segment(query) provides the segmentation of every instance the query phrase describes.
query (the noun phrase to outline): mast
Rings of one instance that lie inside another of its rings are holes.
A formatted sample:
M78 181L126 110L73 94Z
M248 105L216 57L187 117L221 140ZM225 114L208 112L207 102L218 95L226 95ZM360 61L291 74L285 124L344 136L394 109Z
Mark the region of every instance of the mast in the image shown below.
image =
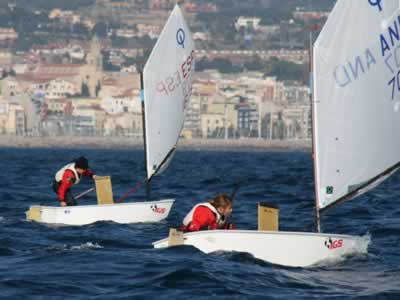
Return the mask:
M146 197L149 201L150 195L150 181L148 180L147 161L147 154L146 133L146 126L145 111L145 107L144 103L145 99L144 94L144 85L143 74L143 70L141 70L140 73L140 78L141 98L142 118L143 137L144 145L144 162L146 174Z
M228 138L227 123L227 105L225 102L224 107L224 139L227 140Z
M315 227L317 232L319 233L321 232L320 217L320 213L318 205L318 195L317 188L318 190L317 178L317 174L316 153L315 155L316 147L316 137L315 139L316 131L315 115L314 82L313 78L314 74L314 65L313 61L314 57L313 52L313 28L309 28L309 58L310 62L309 66L310 70L310 76L309 80L310 88L311 115L312 121L312 155L314 170L314 178L315 200Z

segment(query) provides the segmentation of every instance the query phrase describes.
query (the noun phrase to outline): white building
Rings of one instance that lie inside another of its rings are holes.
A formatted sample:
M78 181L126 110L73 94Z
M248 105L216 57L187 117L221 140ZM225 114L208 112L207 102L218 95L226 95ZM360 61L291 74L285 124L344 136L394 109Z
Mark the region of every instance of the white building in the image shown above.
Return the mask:
M116 36L124 38L132 38L138 36L138 34L136 30L134 29L117 29L115 33L116 35Z
M193 39L196 40L206 41L210 40L210 34L206 32L194 32L193 35Z
M0 81L0 92L3 97L6 98L17 95L21 93L21 89L19 84L15 77L7 77Z
M236 30L240 30L238 29L242 28L254 30L258 30L260 25L261 20L260 18L252 17L242 17L242 16L238 18L235 24L235 25Z
M141 107L140 96L139 91L134 90L130 89L119 95L106 95L102 96L101 108L109 114L114 115L124 113L141 113Z
M186 112L183 132L182 134L188 138L193 137L199 136L201 133L201 99L199 95L192 95L189 105Z
M162 28L163 27L159 25L143 24L137 24L138 36L141 37L147 35L151 38L153 39L158 38L159 34L160 35Z
M64 113L67 102L66 99L46 99L45 103L47 104L47 110L52 113L58 115L63 115Z
M23 135L25 134L25 115L23 107L17 103L11 103L2 101L0 104L0 132L4 134Z
M77 83L74 83L71 79L71 81L63 79L55 79L50 81L44 80L36 80L30 83L28 89L32 95L44 95L46 99L64 99L74 95L81 93L77 86Z
M79 14L75 14L73 11L57 9L53 9L49 14L49 19L59 19L63 22L65 23L76 24L81 22L81 17Z
M19 75L27 73L29 70L29 65L25 63L20 63L22 64L17 64L13 65L13 69L15 72L15 74Z
M56 79L50 81L47 86L46 94L46 98L57 99L62 99L79 93L80 92L76 87L76 85L72 82L62 79Z
M79 45L73 45L68 51L69 54L72 59L81 60L83 60L85 57L85 52L81 46Z
M137 69L135 65L129 65L131 66L123 67L121 70L121 72L130 73L137 73Z
M12 42L18 39L18 33L13 29L15 28L0 28L0 42L8 42L8 41Z
M300 105L284 109L282 113L282 118L284 122L285 126L285 134L284 138L291 140L306 139L310 139L312 130L311 107L308 105Z
M139 137L141 137L143 133L142 128L142 115L138 113L122 113L115 115L111 115L106 118L104 125L104 135L108 136L117 135Z
M4 70L5 71L10 71L13 65L13 55L11 52L5 51L0 51L0 72Z
M73 129L75 134L84 135L90 135L103 134L104 130L104 126L106 118L105 112L98 108L93 107L89 106L74 106L74 107L71 119Z

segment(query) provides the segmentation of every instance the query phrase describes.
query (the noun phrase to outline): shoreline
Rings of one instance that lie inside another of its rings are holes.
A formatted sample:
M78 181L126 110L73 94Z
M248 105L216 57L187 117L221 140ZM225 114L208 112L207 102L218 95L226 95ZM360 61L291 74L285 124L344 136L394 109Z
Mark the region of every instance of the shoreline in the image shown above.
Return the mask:
M130 148L139 149L143 147L143 143L142 139L125 137L71 137L67 136L51 137L34 137L12 136L0 136L0 147L5 148L71 148L102 149L128 149ZM180 139L177 149L196 150L251 150L255 151L268 150L288 150L311 151L312 146L310 141L304 140L300 141L285 141L277 140L271 141L252 138L253 139L222 140L224 139Z

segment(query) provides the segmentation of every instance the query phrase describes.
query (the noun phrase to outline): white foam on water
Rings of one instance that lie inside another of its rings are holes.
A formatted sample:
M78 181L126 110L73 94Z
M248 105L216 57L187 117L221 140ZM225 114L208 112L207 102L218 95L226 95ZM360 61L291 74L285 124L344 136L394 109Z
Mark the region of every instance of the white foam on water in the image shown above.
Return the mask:
M79 245L71 245L65 244L61 246L55 246L48 248L51 250L71 251L84 250L96 249L100 249L105 248L97 243L94 243L89 241L89 242L84 243Z
M371 236L369 232L366 234L356 239L356 243L355 243L354 247L350 248L347 252L340 256L333 258L326 259L317 263L317 264L312 265L311 267L315 268L316 267L322 267L333 266L338 264L346 260L351 257L362 257L367 255L368 253L368 248L371 242Z
M105 248L101 246L97 243L87 242L85 243L77 246L73 246L67 247L67 249L72 250L81 250L94 249L98 249Z
M353 250L354 250L356 254L368 254L368 248L371 243L371 235L368 231L364 236L359 237L357 242L356 245Z

